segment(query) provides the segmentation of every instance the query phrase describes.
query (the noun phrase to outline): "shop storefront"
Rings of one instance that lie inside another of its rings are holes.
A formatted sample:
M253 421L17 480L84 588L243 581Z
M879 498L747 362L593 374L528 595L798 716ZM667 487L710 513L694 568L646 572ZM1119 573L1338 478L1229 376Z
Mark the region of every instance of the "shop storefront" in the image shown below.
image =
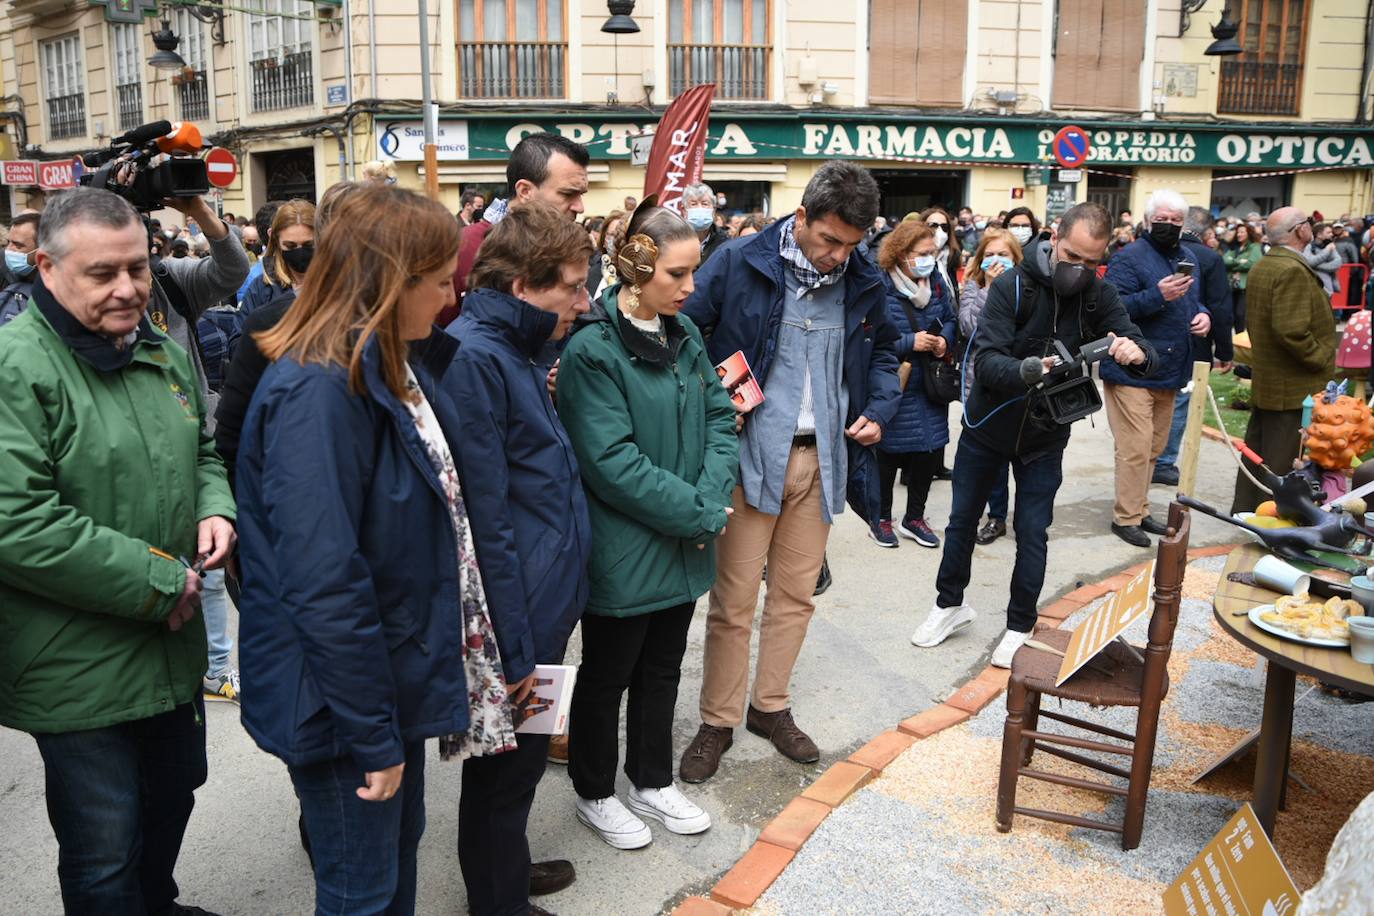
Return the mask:
M1362 212L1368 205L1369 171L1374 165L1371 132L1356 127L1267 124L1176 124L1160 122L1081 122L1092 146L1079 174L1061 174L1052 154L1055 133L1068 122L1036 119L908 116L896 112L787 110L714 112L707 145L706 179L726 185L729 209L769 209L776 214L795 207L811 174L824 162L838 157L871 162L883 193L882 212L899 215L928 206L967 203L985 214L1024 204L1043 214L1083 200L1097 200L1115 212L1140 209L1151 190L1171 185L1193 202L1219 209L1252 203L1260 210L1301 199L1305 192L1321 198L1321 208ZM440 122L440 181L456 195L458 187L475 183L500 184L501 163L525 134L552 130L588 146L593 159L587 212L601 212L642 191L643 168L631 164L631 137L652 130L657 119L629 111L576 110L449 114ZM417 169L422 156L422 130L419 120L378 116L374 125L378 156L395 159L400 170ZM1296 179L1267 173L1302 172Z

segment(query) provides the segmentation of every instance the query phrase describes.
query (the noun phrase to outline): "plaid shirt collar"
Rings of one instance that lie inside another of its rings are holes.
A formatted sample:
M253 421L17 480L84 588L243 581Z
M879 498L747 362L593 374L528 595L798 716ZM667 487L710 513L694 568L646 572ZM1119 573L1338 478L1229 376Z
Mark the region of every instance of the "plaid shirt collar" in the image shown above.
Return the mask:
M841 280L847 268L848 258L828 274L821 274L804 255L795 241L794 227L796 218L793 214L784 224L780 240L780 255L791 267L800 284L798 298L819 287L835 284Z

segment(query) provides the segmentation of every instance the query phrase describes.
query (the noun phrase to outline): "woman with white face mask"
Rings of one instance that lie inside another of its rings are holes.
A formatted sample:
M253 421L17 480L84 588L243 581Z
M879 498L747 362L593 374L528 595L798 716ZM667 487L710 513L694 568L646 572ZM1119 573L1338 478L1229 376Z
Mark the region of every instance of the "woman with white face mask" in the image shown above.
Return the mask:
M1024 206L1012 209L1008 214L1004 224L1023 252L1029 251L1032 245L1041 240L1042 229L1038 219L1030 209Z
M954 300L953 306L957 308L958 291L954 281L961 263L961 250L959 242L953 233L953 224L947 211L937 206L923 210L919 217L932 231L936 249L937 269L941 279Z
M896 414L886 427L878 451L881 489L879 517L870 525L870 536L880 547L897 548L899 534L927 548L937 548L941 542L926 519L926 501L932 480L941 464L942 450L949 441L948 404L932 400L926 393L924 374L932 360L950 359L956 344L956 324L953 298L937 267L940 253L931 229L920 220L903 221L885 240L877 258L887 287L887 314L900 335L897 346L903 392ZM904 471L907 490L906 511L894 528L893 493L898 473Z

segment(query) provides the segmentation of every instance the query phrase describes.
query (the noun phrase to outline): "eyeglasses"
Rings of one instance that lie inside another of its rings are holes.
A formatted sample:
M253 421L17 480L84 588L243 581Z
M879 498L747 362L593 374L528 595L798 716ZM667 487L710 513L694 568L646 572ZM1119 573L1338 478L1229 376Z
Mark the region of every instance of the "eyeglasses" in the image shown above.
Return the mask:
M926 225L932 229L937 228L942 228L947 229L949 224L945 222L931 221L927 221Z

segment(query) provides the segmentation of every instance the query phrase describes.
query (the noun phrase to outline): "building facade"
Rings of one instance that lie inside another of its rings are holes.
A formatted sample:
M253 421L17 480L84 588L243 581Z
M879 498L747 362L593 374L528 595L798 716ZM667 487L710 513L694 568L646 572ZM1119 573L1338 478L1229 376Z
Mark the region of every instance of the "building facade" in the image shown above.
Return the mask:
M455 209L463 188L501 193L507 152L526 132L550 128L589 145L593 156L587 212L605 212L642 191L643 167L631 164L631 137L652 126L675 94L698 82L716 83L705 176L733 209L787 212L819 165L832 158L859 158L874 170L883 192L883 212L896 216L928 206L966 203L986 214L1023 204L1046 216L1085 198L1138 213L1150 191L1166 185L1213 209L1266 210L1290 201L1329 215L1374 212L1374 128L1371 124L1374 0L1230 0L1244 54L1206 57L1222 0L641 0L632 14L641 31L617 36L600 32L609 11L592 0L430 0L428 20L433 97L439 105L440 192ZM191 121L240 158L241 175L222 195L224 209L244 214L271 198L317 194L370 159L393 159L402 184L423 185L419 4L350 0L241 0L241 5L147 0L8 0L0 8L0 61L14 158L59 158L101 148L129 127L160 118ZM152 33L164 18L177 36L185 69L152 70ZM1080 127L1088 158L1076 175L1055 163L1056 136L1066 127ZM40 192L17 187L13 206L23 206ZM110 22L131 9L145 14L140 23Z

